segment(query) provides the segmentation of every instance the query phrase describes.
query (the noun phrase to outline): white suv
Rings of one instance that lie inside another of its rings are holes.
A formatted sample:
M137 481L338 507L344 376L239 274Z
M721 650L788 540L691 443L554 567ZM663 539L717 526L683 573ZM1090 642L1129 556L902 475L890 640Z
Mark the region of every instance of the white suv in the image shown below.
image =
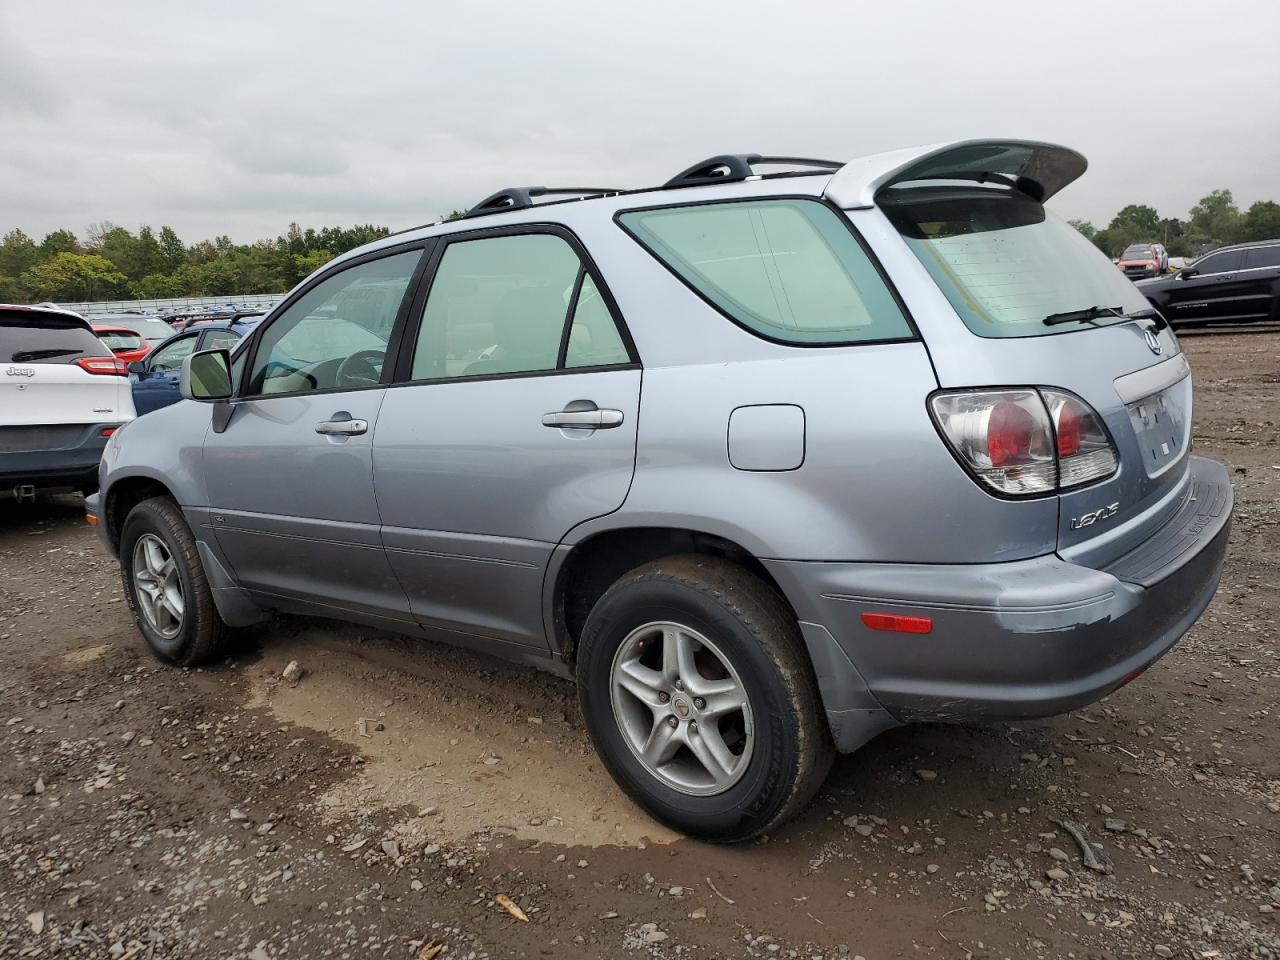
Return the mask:
M74 313L41 307L0 305L0 499L31 500L36 493L96 489L98 465L107 439L123 423L135 417L126 368L93 333L88 323Z

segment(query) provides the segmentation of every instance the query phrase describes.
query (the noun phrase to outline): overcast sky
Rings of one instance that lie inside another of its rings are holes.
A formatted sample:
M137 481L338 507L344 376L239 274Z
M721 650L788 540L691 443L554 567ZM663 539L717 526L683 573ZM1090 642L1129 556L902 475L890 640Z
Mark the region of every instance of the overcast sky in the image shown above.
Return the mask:
M45 1L0 6L0 233L19 225L37 238L63 225L83 236L88 223L172 225L187 242L226 233L240 243L280 234L291 220L306 226L376 222L396 229L423 223L507 184L638 186L659 183L696 160L720 152L757 152L847 158L902 146L978 136L1008 136L1064 142L1089 157L1089 173L1052 202L1059 213L1104 224L1124 202L1146 202L1175 217L1214 187L1231 188L1239 204L1280 197L1280 2L988 2L764 3L754 2L480 2L206 3L182 2L76 3Z

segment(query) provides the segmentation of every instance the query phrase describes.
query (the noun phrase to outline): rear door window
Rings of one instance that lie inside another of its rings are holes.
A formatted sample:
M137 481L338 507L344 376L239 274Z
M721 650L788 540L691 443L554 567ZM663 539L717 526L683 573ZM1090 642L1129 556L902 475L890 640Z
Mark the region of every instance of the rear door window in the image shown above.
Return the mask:
M906 339L913 337L909 323L880 273L842 217L826 205L810 199L774 198L627 211L619 215L620 224L661 262L728 318L759 336L790 343L824 345Z
M448 243L430 286L414 350L410 378L417 381L546 372L569 367L579 368L630 363L630 358L612 313L580 257L564 238L547 232L459 240Z
M1280 245L1248 249L1246 259L1246 267L1253 268L1280 267Z
M593 279L587 274L582 280L573 310L569 338L566 345L565 366L573 368L629 363L629 356L612 315Z
M0 362L30 364L36 363L69 364L82 357L109 357L111 351L81 322L75 319L41 315L23 311L14 313L0 313Z
M235 331L228 329L215 329L204 332L200 350L221 349L231 349L240 339L241 335Z
M114 352L123 350L127 351L141 349L144 344L143 338L136 334L130 333L108 331L97 333L98 338L110 349Z

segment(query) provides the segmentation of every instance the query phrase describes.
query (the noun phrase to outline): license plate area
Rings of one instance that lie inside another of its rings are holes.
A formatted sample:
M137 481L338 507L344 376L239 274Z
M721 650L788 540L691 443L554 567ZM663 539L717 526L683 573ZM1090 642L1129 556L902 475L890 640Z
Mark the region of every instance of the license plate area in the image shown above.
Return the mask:
M1137 443L1148 476L1154 477L1181 459L1189 443L1189 378L1126 406Z

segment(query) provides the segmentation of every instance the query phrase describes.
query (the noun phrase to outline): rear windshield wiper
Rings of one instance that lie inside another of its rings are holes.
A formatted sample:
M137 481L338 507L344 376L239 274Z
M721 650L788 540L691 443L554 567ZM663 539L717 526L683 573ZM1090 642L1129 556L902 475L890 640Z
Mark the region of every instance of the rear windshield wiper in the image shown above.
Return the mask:
M1095 323L1100 317L1109 316L1121 318L1125 317L1121 307L1093 306L1083 309L1051 314L1043 318L1042 322L1045 326L1050 326L1073 322L1084 322Z
M43 350L20 351L12 354L12 362L26 362L62 356L81 354L82 350L76 349L41 349Z

